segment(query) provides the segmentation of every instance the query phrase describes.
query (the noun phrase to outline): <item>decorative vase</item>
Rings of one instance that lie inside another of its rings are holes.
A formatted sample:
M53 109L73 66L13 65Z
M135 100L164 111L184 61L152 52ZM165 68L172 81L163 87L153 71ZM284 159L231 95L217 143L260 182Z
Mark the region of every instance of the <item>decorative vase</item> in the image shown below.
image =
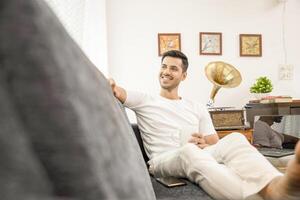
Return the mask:
M266 97L270 95L270 93L251 93L255 95L254 96L257 100L261 100L261 99Z

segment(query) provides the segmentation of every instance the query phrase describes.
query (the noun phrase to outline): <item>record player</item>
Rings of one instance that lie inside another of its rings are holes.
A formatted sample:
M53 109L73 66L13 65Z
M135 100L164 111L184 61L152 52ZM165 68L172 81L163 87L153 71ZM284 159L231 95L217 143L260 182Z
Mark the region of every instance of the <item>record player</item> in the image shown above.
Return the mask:
M246 129L244 122L244 109L236 109L233 107L213 107L215 97L220 88L232 88L236 87L241 83L242 79L240 72L233 66L227 63L220 61L215 61L209 63L205 68L205 74L208 79L213 85L213 87L210 95L210 99L207 104L214 126L216 130L223 130L242 129Z
M240 129L244 129L248 128L245 126L244 110L242 109L236 109L232 107L215 107L209 109L210 115L214 126L216 130L223 130Z

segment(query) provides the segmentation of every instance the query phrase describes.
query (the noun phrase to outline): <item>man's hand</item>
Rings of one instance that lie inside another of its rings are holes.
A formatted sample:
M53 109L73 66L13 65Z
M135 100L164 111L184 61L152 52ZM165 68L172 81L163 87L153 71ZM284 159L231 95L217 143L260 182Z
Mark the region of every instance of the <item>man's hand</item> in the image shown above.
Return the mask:
M202 149L210 145L206 143L206 141L201 133L193 133L191 138L190 138L188 142L193 143L198 146L198 147Z
M116 84L114 80L115 79L109 78L108 77L108 81L112 89L114 96L116 96Z
M118 99L123 103L124 103L127 97L127 93L126 93L125 89L121 88L122 87L117 86L114 80L115 79L109 78L108 77L108 81L112 89L114 96Z

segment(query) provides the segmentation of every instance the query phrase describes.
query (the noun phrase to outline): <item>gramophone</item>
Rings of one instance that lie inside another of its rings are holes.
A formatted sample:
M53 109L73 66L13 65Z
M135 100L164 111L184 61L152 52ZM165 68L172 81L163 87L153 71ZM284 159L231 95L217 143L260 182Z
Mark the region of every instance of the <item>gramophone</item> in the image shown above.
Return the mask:
M232 129L236 129L245 128L244 121L244 111L241 109L232 109L232 107L213 107L214 100L216 95L220 88L232 88L236 87L241 83L242 79L240 72L236 68L229 64L221 61L217 61L211 62L205 67L205 74L209 81L213 83L213 87L210 95L210 99L207 105L209 109L212 120L214 125L217 130Z
M205 68L205 74L209 81L213 83L213 87L210 95L210 99L208 104L210 107L214 103L214 99L216 95L220 88L224 87L225 88L232 88L236 87L241 83L242 79L240 72L234 67L231 65L227 63L220 61L216 61L214 62L210 62Z

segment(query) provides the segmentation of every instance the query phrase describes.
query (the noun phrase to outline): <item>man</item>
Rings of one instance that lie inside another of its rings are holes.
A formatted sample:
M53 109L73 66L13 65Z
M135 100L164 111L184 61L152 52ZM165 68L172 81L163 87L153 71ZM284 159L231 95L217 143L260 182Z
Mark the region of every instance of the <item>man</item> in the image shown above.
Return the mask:
M188 61L187 57L181 52L177 51L169 51L163 54L161 62L161 68L159 74L159 80L161 88L159 95L154 96L125 90L115 84L114 80L109 79L114 95L127 107L133 110L137 116L137 120L142 136L146 152L150 159L149 164L150 166L149 171L156 176L167 176L186 177L190 180L198 184L215 199L244 199L250 196L258 194L265 199L299 199L300 195L300 145L297 146L296 159L291 162L286 174L284 176L279 172L248 142L244 136L238 133L233 133L219 140L215 131L208 113L205 107L183 98L178 95L178 88L181 81L184 81L187 75ZM181 139L190 134L190 138L187 143ZM187 131L198 131L194 133L186 133Z

